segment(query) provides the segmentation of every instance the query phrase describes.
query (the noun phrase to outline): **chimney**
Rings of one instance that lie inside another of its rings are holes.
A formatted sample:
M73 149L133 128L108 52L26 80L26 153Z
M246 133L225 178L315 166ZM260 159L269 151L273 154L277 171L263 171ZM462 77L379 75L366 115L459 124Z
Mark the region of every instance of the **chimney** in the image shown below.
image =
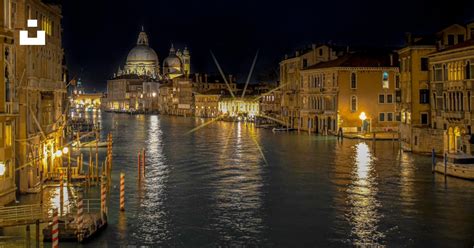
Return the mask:
M233 79L231 74L229 74L229 84L232 83L232 79Z
M288 54L285 54L284 58L286 59L284 60L288 59Z
M393 66L393 54L388 55L390 56L390 66Z
M405 41L406 45L411 45L412 43L412 34L410 32L406 32L408 33L405 33Z
M346 49L346 53L349 53L350 48L349 47L347 44Z
M197 73L195 73L195 79L197 83L200 83L199 76L199 74Z
M300 56L299 55L299 51L296 51L295 54L296 57Z
M314 44L311 45L313 50L317 49L316 48L316 44L312 43Z
M205 75L204 73L205 79L205 83L208 83L208 77L207 72Z

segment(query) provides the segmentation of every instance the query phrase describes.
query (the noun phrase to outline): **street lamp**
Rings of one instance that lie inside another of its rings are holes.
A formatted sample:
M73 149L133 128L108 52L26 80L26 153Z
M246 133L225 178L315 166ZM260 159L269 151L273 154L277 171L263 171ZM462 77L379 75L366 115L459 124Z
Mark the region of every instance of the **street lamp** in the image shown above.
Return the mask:
M153 92L152 95L154 97L156 97L156 92Z
M362 122L361 131L363 131L364 122L367 118L366 114L364 113L366 112L361 112L359 116L359 118Z
M61 150L57 150L55 154L56 157L61 157L62 155L62 151Z
M67 154L69 151L68 147L64 147L62 151L62 154Z

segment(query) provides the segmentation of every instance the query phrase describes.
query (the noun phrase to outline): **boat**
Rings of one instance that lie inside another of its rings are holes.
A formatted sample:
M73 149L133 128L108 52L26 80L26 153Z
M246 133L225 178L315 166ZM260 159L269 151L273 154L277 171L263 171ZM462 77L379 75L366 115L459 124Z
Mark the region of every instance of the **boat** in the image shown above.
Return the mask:
M283 132L296 130L294 128L278 127L274 127L272 130L272 132Z
M94 141L80 142L79 143L79 148L88 148L92 147L93 148L97 146L98 147L107 147L108 143L109 142L103 141L96 142L94 139ZM73 142L72 146L77 147L77 142Z
M60 242L73 242L86 243L90 241L95 237L101 233L107 226L107 218L102 220L99 213L86 213L83 217L83 228L79 234L77 228L76 219L72 217L59 219L58 223L59 233L58 237ZM48 226L43 229L43 241L51 242L52 238L52 223L49 223Z
M451 176L470 180L474 180L474 156L469 155L465 154L448 154L446 158L446 166L444 162L445 161L437 162L434 169L437 173L445 174Z

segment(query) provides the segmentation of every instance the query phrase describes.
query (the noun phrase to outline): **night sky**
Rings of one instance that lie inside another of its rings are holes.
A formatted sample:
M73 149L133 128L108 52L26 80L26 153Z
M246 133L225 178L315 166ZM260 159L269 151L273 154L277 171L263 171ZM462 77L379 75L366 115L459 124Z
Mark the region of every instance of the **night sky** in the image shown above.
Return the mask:
M437 4L430 0L358 1L351 0L313 1L294 0L288 1L229 0L211 1L183 0L179 1L139 0L128 1L118 0L68 0L63 2L63 44L71 77L80 77L88 88L102 90L119 65L123 67L128 51L135 46L136 40L142 24L149 37L151 47L158 53L160 65L168 53L171 42L179 47L187 45L191 52L192 72L217 72L209 52L213 51L223 67L224 72L236 75L243 80L249 69L253 58L258 48L260 52L253 80L277 78L278 63L285 53L292 53L295 49L312 43L325 42L354 45L401 46L405 32L424 33L435 32L454 22L463 24L474 19L474 1L449 1L450 6Z

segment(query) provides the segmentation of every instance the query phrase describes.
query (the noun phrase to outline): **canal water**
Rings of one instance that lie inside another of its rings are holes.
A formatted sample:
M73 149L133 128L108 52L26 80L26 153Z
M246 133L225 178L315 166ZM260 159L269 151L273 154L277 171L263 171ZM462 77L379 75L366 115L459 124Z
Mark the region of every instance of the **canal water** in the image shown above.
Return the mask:
M390 141L365 141L345 139L341 142L332 137L293 133L275 133L265 129L256 129L252 124L223 122L212 123L192 133L187 132L209 120L155 115L148 116L104 113L96 119L102 124L104 139L109 131L114 136L113 177L109 208L109 226L101 235L88 245L92 247L117 247L121 245L138 245L184 247L248 246L289 247L346 247L370 245L441 247L472 247L474 243L474 182L453 178L445 180L443 176L431 173L431 158L400 152L398 143ZM141 185L137 180L137 152L143 148L147 151L146 179ZM126 172L126 212L119 212L119 172ZM81 247L81 245L64 243L61 247Z

